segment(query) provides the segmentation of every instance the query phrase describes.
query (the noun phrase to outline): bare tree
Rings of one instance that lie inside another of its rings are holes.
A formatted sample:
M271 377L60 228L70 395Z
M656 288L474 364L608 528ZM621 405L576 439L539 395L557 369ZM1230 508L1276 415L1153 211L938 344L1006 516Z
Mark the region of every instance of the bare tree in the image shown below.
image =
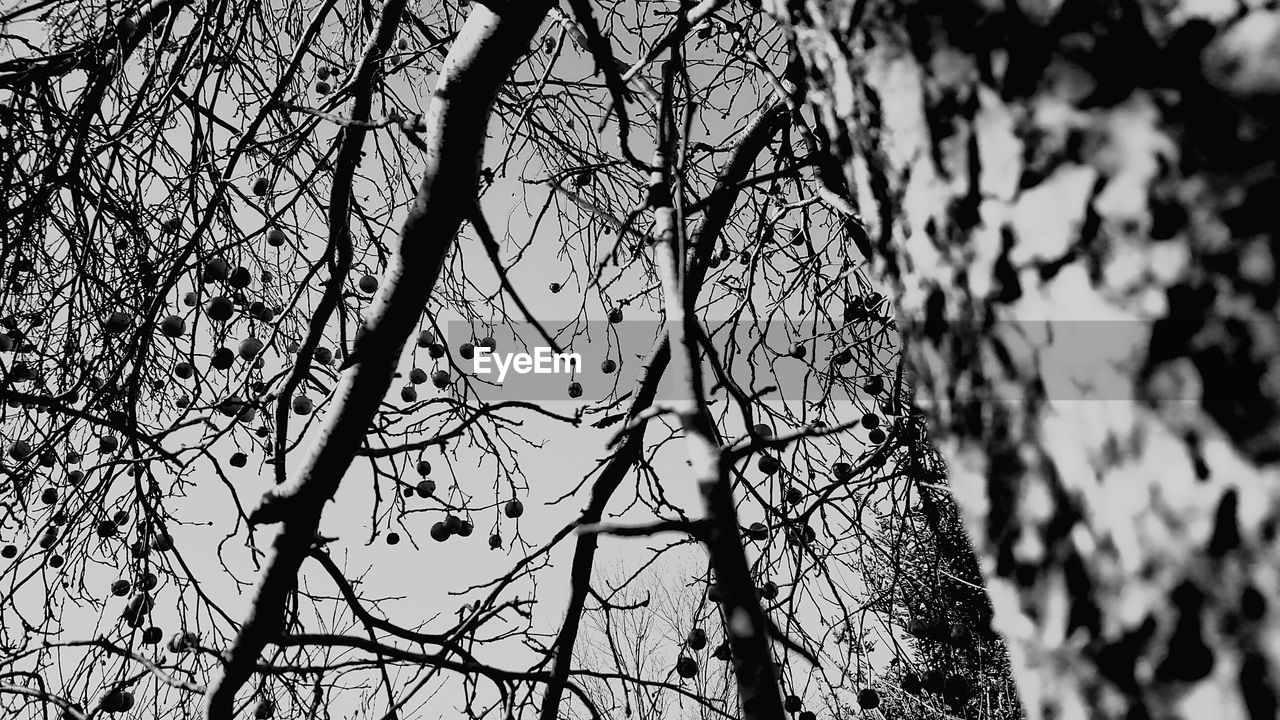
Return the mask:
M862 711L923 717L1187 717L1212 711L1250 719L1275 716L1275 535L1274 230L1266 204L1274 185L1277 11L1266 3L854 0L823 3L357 2L31 2L0 9L0 434L4 441L0 558L0 704L17 717L353 716L600 717L616 713L810 719ZM589 362L520 396L469 364L478 351L536 346L581 353ZM661 572L676 548L700 561L654 584L644 572L602 577L600 555L617 542L645 572ZM463 580L441 570L479 547L492 562ZM377 576L381 557L399 557L398 577ZM672 588L658 607L641 601L654 588ZM409 566L432 587L409 587Z
M608 564L593 577L593 583L601 589L584 618L587 626L584 641L575 650L576 675L602 712L645 720L669 717L721 718L736 705L734 681L727 663L684 679L678 668L682 658L695 658L705 646L718 644L718 638L689 617L705 602L702 579L705 575L705 558L684 542L672 546L663 562L642 567Z

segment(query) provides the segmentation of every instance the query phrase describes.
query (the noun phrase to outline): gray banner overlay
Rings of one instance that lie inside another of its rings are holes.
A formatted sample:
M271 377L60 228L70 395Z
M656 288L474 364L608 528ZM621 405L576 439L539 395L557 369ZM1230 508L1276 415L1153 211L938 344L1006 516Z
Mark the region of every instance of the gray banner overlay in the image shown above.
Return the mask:
M435 348L417 343L414 365L428 372L447 369L451 384L462 382L482 400L557 401L596 402L631 391L661 331L660 321L625 320L619 321L543 322L548 338L527 322L491 328L459 321L446 323L434 334ZM727 320L706 325L720 365L745 394L764 393L764 400L868 404L872 396L887 397L896 381L897 332L884 322L855 322L843 327L781 321L748 323ZM1038 367L1047 400L1133 400L1132 372L1148 348L1152 325L1144 322L1078 321L1030 321L1004 324L983 331L984 335L998 337L1006 353L1019 367ZM1198 400L1198 384L1181 376L1145 387L1161 401ZM998 391L993 388L954 388L953 401L986 400ZM726 395L710 361L702 358L703 381L714 397ZM660 386L658 400L679 398L683 393L669 371ZM445 353L432 359L431 350Z

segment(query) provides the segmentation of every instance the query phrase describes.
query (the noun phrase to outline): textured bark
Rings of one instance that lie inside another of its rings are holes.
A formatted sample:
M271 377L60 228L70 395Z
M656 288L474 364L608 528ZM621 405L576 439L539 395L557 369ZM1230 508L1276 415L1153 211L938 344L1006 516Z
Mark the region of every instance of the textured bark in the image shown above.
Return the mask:
M1213 4L1153 0L996 3L971 0L848 0L823 4L770 5L807 64L811 100L849 180L877 203L871 229L876 268L896 296L899 327L908 346L917 409L926 415L992 596L995 626L1008 644L1024 707L1031 718L1274 718L1280 630L1268 609L1280 602L1275 564L1278 458L1275 193L1277 80L1280 16L1270 11L1210 15Z
M232 717L236 691L248 680L263 648L282 634L286 601L294 589L300 564L311 548L324 506L333 497L390 385L403 345L416 328L457 232L475 204L481 156L489 114L499 88L528 46L551 3L540 0L502 6L498 12L482 6L474 8L444 63L427 114L427 129L422 139L427 149L427 169L379 292L334 394L333 407L318 430L316 441L291 481L268 492L251 519L259 524L280 522L281 526L253 594L249 612L231 646L224 653L224 666L207 690L205 714L212 720Z

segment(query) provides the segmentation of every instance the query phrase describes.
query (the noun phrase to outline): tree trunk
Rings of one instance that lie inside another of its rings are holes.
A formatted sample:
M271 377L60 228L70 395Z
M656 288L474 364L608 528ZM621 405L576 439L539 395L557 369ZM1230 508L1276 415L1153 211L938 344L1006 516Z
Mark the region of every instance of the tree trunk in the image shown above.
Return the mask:
M708 263L720 238L721 233L741 193L741 186L760 152L783 126L785 106L779 103L768 108L747 130L719 175L712 196L716 199L708 205L695 235L697 239L687 261L691 269L686 279L686 291L696 297L702 285ZM572 569L572 589L564 621L554 646L553 677L543 697L540 716L542 720L554 720L558 716L565 682L570 674L581 614L593 570L598 541L597 533L581 533L576 543ZM578 522L582 527L599 522L612 494L642 455L645 427L641 426L629 433L593 486L591 500ZM652 352L636 389L636 398L627 414L627 423L652 405L658 386L671 358L668 339L665 333Z
M446 58L427 113L427 129L422 138L427 150L427 169L380 290L334 394L333 407L325 417L312 450L289 482L269 491L251 518L256 524L281 523L251 602L250 610L231 646L225 651L222 672L210 683L206 697L206 718L231 719L237 690L250 678L263 647L278 638L283 628L286 601L295 588L299 566L312 546L324 505L333 497L391 383L403 346L417 325L460 226L475 206L481 156L490 110L499 89L527 48L551 4L545 0L532 0L503 6L498 12L479 5L471 13Z
M933 0L843 1L818 4L771 5L806 63L814 110L849 181L878 207L870 229L876 270L895 294L898 322L914 376L915 408L925 414L988 584L996 628L1007 642L1024 706L1031 718L1275 718L1280 629L1268 612L1278 601L1276 562L1278 415L1274 199L1277 132L1273 125L1279 60L1264 50L1280 41L1280 14L1255 9L1241 19L1195 18L1193 3Z

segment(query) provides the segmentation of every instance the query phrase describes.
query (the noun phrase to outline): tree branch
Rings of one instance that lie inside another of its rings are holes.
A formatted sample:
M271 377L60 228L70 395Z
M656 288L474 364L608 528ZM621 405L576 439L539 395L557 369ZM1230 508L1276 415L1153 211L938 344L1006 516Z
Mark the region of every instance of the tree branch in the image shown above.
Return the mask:
M312 546L324 506L333 497L391 383L403 345L416 326L465 215L474 204L487 122L497 91L527 47L551 4L546 0L533 0L507 6L499 13L481 6L473 10L443 65L427 116L427 169L381 289L335 393L334 407L321 425L317 441L292 482L269 491L251 519L258 523L282 522L252 598L249 613L231 645L224 651L224 666L210 683L204 715L210 720L230 720L237 690L248 680L265 645L281 636L286 601L295 587L298 568ZM393 0L384 9L386 21L377 36L380 47L390 46L403 6L401 0Z

